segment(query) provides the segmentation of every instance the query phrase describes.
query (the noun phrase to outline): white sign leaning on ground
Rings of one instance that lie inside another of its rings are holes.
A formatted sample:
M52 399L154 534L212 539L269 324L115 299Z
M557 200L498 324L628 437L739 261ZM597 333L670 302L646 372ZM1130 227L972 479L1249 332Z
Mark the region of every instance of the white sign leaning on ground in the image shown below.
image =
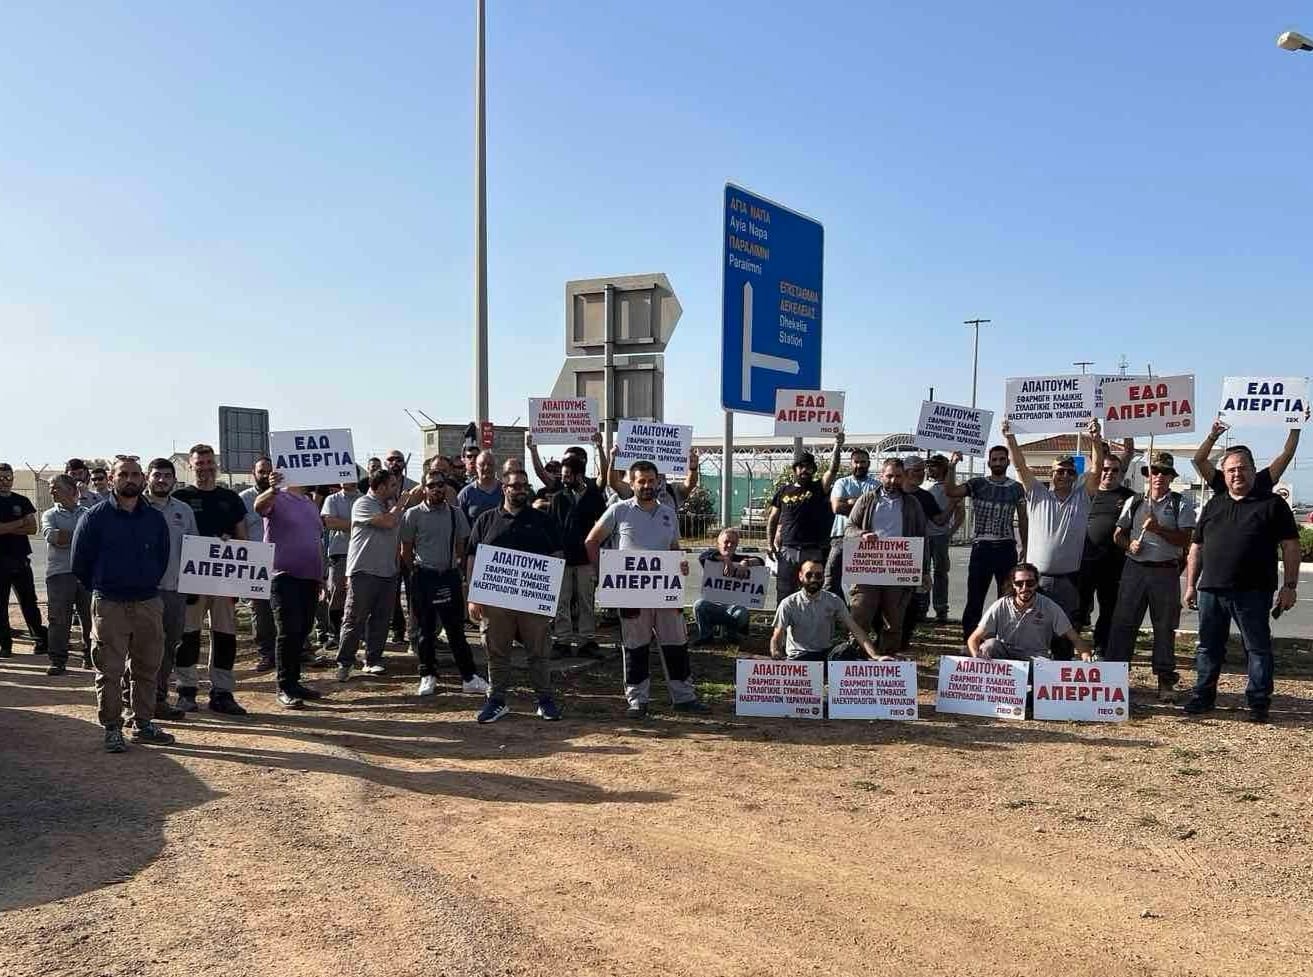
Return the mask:
M759 610L764 608L766 592L770 570L765 566L746 567L739 564L729 564L723 561L708 560L702 564L703 573L701 595L702 599L721 604L738 606ZM734 571L747 572L745 576L733 576Z
M775 418L775 436L811 437L826 437L834 435L843 428L845 394L840 391L790 390L779 389L776 393Z
M468 600L473 603L549 616L555 616L565 564L563 559L483 544L477 547L472 575L469 584Z
M887 537L868 539L846 536L843 541L843 580L849 584L899 586L915 586L922 582L925 537Z
M1129 718L1129 664L1124 662L1105 662L1091 663L1051 660L1036 658L1032 660L1034 700L1034 719L1039 720L1064 720L1094 722L1126 722Z
M350 429L317 429L319 430L271 431L269 435L270 452L275 470L284 476L284 484L298 486L327 484L338 485L358 478Z
M1309 410L1309 380L1305 377L1226 377L1223 382L1222 399L1218 418L1229 425L1252 427L1300 427L1305 423Z
M952 713L1024 721L1027 680L1030 662L1004 659L978 659L972 657L941 655L936 706L936 713Z
M918 716L916 663L912 661L833 661L828 664L828 698L829 718L836 719L916 720Z
M599 429L598 416L598 403L596 398L529 398L530 432L537 444L589 444Z
M1057 375L1006 379L1005 417L1014 434L1052 434L1065 433L1085 427L1094 414L1094 377L1087 375Z
M993 423L993 412L939 402L923 401L916 430L915 443L918 448L948 452L959 451L965 456L985 457L987 450L987 440Z
M1125 380L1107 383L1103 388L1104 405L1099 414L1103 435L1110 439L1128 437L1192 432L1195 427L1195 379L1193 374L1137 380Z
M225 597L270 599L275 544L256 541L240 541L183 534L178 585L178 593Z
M748 716L821 719L824 713L823 687L825 662L770 661L759 659L738 659L736 663L736 715Z
M668 476L682 476L687 473L693 428L687 425L675 425L625 419L619 421L617 433L618 454L614 464L614 469L624 474L634 461L645 460L653 462L661 474Z
M679 551L601 550L597 585L595 595L596 605L600 607L631 608L682 608L684 579L681 567L687 557Z

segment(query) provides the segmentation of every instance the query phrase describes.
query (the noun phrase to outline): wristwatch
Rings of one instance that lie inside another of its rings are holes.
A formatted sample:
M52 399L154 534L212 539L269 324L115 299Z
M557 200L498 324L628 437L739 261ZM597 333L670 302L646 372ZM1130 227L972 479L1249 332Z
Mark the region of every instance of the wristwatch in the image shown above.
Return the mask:
M1298 585L1297 583L1288 582L1283 584L1283 589L1291 590L1296 592Z

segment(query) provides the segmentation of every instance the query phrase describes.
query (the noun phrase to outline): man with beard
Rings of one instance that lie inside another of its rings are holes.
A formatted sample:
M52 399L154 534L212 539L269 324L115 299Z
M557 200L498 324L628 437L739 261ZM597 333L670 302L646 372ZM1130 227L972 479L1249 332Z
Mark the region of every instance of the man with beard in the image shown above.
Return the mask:
M130 704L125 716L132 727L132 742L159 745L173 744L175 738L154 724L155 686L163 651L162 605L158 595L158 583L167 571L170 553L169 529L158 511L141 500L145 479L136 458L121 455L114 464L114 492L112 498L94 507L77 523L72 546L72 568L79 581L93 594L92 613L97 639L95 650L97 706L106 752L121 753L126 749L122 728L124 720L123 677L126 668L130 677Z
M164 517L169 533L170 550L167 569L159 584L159 596L161 601L163 644L155 691L155 718L177 720L186 716L182 710L169 704L167 700L169 684L175 665L179 645L185 628L187 597L177 591L181 559L182 535L199 535L194 512L191 507L172 497L176 482L176 468L168 458L154 458L148 465L146 501Z
M819 482L815 479L816 461L809 451L797 451L793 459L794 482L776 491L767 513L766 526L767 553L776 563L777 598L782 599L797 589L799 582L798 572L803 562L811 560L826 564L834 512L830 503L830 492L837 477L844 436L841 430L837 435L827 471Z
M78 505L88 509L103 499L104 495L108 490L108 478L102 480L97 490L93 491L90 487L90 473L86 462L80 458L70 458L66 463L64 473L74 480L77 486L78 498Z
M585 657L599 657L594 609L596 573L585 544L586 537L606 509L606 500L599 487L585 476L586 459L576 454L567 454L562 463L562 487L552 498L550 512L561 534L566 561L553 631L553 653L566 654L576 639L579 643L578 654Z
M304 701L323 698L320 693L303 685L301 681L301 655L311 630L323 578L322 555L322 524L319 508L309 496L305 486L280 487L284 476L273 471L268 486L254 501L254 508L264 521L264 540L275 545L270 604L276 623L275 657L278 704L288 709L301 709Z
M771 642L771 658L801 661L824 661L847 653L850 647L849 641L833 644L836 623L842 624L871 660L886 659L854 619L843 599L823 587L825 574L818 562L807 560L800 569L802 589L796 591L777 605Z
M964 641L975 629L981 615L990 583L995 584L1000 596L1011 568L1025 559L1028 524L1024 490L1019 483L1006 476L1009 463L1009 450L1006 446L996 445L989 449L987 456L988 476L977 476L961 485L956 484L956 465L962 458L956 451L951 457L944 487L945 496L950 499L971 498L972 543L967 576L967 593L962 620ZM1015 515L1021 544L1019 549L1013 525Z
M851 473L835 481L830 494L830 504L834 517L830 531L829 553L825 565L825 577L824 588L843 599L844 595L842 584L842 541L851 509L861 495L879 488L879 479L870 473L870 454L865 448L854 448L850 454Z
M676 711L701 713L709 710L698 698L692 678L683 608L650 608L623 608L619 610L627 715L631 719L642 719L647 715L650 698L650 645L654 634L661 647L661 657L673 706ZM678 519L675 509L657 500L658 471L652 461L635 461L629 468L629 481L633 497L613 504L604 513L585 540L590 561L597 564L603 544L614 538L618 550L676 551L680 549ZM688 565L685 560L680 567L680 573L687 577Z
M250 601L254 626L254 637L258 656L255 671L262 674L275 668L276 626L270 600L251 597ZM253 485L238 493L245 507L246 540L264 540L264 522L260 514L255 511L254 504L257 497L268 490L272 484L273 466L270 457L262 456L255 461L252 471Z
M325 500L321 509L321 515L324 526L329 531L328 556L329 564L327 578L330 635L324 646L324 651L333 651L339 647L344 608L348 589L346 567L351 531L351 517L352 507L361 494L356 481L341 482L340 490L332 494ZM316 664L327 665L327 661L316 659Z
M928 491L942 511L950 514L943 522L932 522L927 529L927 544L930 554L932 587L931 602L936 614L935 623L941 625L949 623L949 572L951 567L950 550L951 539L962 522L962 501L948 499L945 488L949 467L949 459L940 453L927 458L926 468L931 484Z
M987 611L967 639L967 647L971 657L1030 661L1033 657L1049 658L1052 641L1060 637L1079 650L1082 659L1090 660L1090 647L1076 632L1062 607L1039 592L1040 573L1034 565L1022 562L1016 565L1011 572L1012 592L996 601Z
M506 700L511 678L511 651L513 642L518 639L526 651L530 681L537 699L536 716L547 721L558 721L562 715L553 698L548 642L552 619L545 615L470 602L468 606L469 618L481 624L488 669L488 699L475 719L482 724L495 722L510 712ZM530 506L529 478L523 470L510 469L503 474L501 506L483 512L472 527L466 564L466 577L471 579L478 546L486 545L542 556L562 557L563 548L557 524L549 515Z
M905 495L915 498L926 517L926 539L924 557L927 573L926 579L921 586L913 588L903 620L903 632L902 647L908 647L917 626L928 617L931 596L929 588L929 568L933 555L930 534L933 528L945 526L952 515L950 511L941 507L933 494L922 487L926 474L926 462L920 455L910 454L903 457L904 474L903 489Z
M370 489L353 503L346 570L349 583L337 660L337 681L346 682L355 663L355 653L363 636L366 646L365 675L386 675L382 659L396 594L398 567L398 539L401 515L407 508L409 497L398 495L398 482L390 471L381 469L370 476Z
M1123 484L1124 473L1123 460L1109 454L1102 463L1098 488L1091 501L1079 579L1079 606L1072 623L1079 629L1088 625L1093 615L1094 601L1097 596L1099 607L1098 617L1094 627L1092 641L1096 654L1102 656L1107 645L1124 564L1124 548L1114 541L1116 526L1125 502L1135 493Z
M41 514L41 531L47 544L46 561L46 584L48 619L48 652L51 663L46 673L51 676L66 674L73 614L77 611L84 630L84 662L89 669L92 664L90 641L90 595L73 574L71 563L71 545L76 525L88 510L78 504L78 485L69 475L56 475L49 481L54 506Z
M9 621L9 598L11 589L15 592L29 633L33 637L35 654L45 653L47 649L47 632L41 618L30 561L31 547L27 537L37 531L36 509L28 498L12 491L14 469L7 463L0 463L0 657L12 656L12 637Z
M902 461L893 457L882 464L880 490L862 495L850 514L845 536L864 540L894 537L925 538L927 520L919 500L905 492L905 470ZM852 615L862 632L869 634L872 627L877 630L879 647L887 654L897 655L903 648L903 622L914 588L909 586L857 584L850 591ZM925 556L923 547L923 576L926 571Z
M237 653L235 598L205 595L188 595L184 633L177 652L178 690L178 708L188 713L197 710L198 676L202 625L208 616L211 635L209 667L210 691L209 708L216 713L234 716L246 715L246 711L235 699L234 667ZM175 490L174 497L192 508L200 537L246 540L246 507L236 492L217 484L218 469L214 449L206 444L197 444L190 449L189 460L195 474L195 485Z
M410 640L412 651L417 650L417 638L407 576L400 573L397 578L397 589L391 619L391 639L395 644ZM399 498L406 499L406 508L418 503L423 494L416 481L405 476L409 458L399 449L392 449L386 456L386 466L397 481ZM405 593L405 600L403 604L403 589Z

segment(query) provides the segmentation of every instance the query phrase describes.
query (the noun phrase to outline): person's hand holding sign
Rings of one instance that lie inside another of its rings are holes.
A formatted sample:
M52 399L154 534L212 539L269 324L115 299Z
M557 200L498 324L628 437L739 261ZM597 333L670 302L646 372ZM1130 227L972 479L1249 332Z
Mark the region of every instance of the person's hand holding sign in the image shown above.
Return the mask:
M483 609L481 604L472 601L467 603L467 609L470 619L477 623L483 621Z

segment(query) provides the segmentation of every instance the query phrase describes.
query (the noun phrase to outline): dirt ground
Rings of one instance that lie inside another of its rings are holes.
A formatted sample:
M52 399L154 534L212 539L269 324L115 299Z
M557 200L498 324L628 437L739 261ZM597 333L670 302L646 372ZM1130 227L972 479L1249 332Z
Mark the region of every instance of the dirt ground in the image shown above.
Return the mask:
M913 724L735 719L731 694L733 651L724 648L696 655L710 718L679 718L662 707L643 725L626 722L614 661L566 679L563 723L541 723L521 697L512 716L487 728L471 721L477 705L446 674L439 697L417 701L412 660L394 648L388 677L337 684L327 672L310 675L332 697L298 715L277 710L270 677L253 674L249 652L240 661L239 696L252 714L236 721L203 712L171 726L179 745L106 756L94 718L90 672L47 678L44 659L22 652L0 664L0 975L12 976L240 975L743 975L896 973L906 975L1208 975L1313 973L1313 735L1313 656L1306 641L1282 646L1272 726L1242 723L1242 675L1227 674L1219 713L1198 721L1151 700L1148 669L1137 668L1133 722L1112 727L936 717L932 708L935 654L951 650L950 633L924 629L920 643L923 720Z

